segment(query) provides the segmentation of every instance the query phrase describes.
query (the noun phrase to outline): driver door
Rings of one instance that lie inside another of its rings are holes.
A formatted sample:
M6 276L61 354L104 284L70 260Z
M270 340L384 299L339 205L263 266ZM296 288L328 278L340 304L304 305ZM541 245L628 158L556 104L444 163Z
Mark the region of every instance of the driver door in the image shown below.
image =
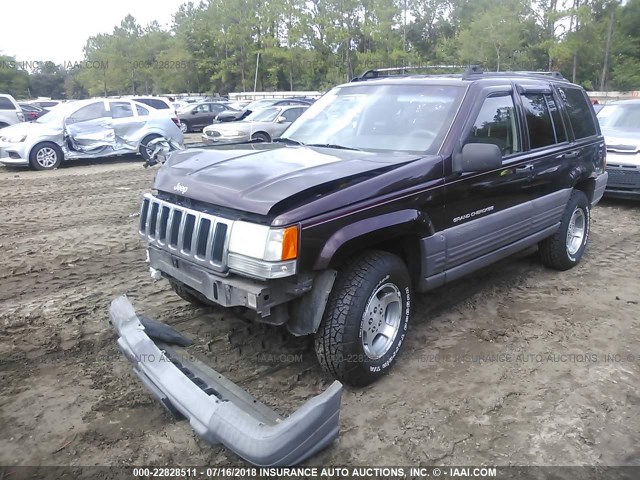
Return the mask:
M96 101L80 108L64 119L64 127L69 138L70 145L66 145L71 149L80 152L90 153L96 150L101 150L107 147L113 147L115 144L115 133L106 101Z
M484 99L471 113L469 120L464 128L458 149L452 155L461 155L462 147L469 143L481 143L497 145L502 153L502 165L499 169L482 172L449 173L445 179L446 202L445 207L446 251L445 269L454 268L523 238L529 233L531 213L530 190L532 171L529 158L523 153L521 123L511 89L501 90L494 88L484 94Z

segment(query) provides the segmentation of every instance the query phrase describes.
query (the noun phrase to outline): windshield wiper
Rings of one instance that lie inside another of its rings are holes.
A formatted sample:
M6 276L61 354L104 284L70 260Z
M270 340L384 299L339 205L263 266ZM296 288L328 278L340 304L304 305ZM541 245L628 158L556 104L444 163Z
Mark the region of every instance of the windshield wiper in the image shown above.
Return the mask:
M360 149L336 144L326 143L328 144L306 144L306 146L317 147L330 148L335 149L348 150L357 151L361 151Z
M299 141L284 137L280 137L272 140L273 143L282 143L294 145L298 145L302 146L305 145L304 143Z

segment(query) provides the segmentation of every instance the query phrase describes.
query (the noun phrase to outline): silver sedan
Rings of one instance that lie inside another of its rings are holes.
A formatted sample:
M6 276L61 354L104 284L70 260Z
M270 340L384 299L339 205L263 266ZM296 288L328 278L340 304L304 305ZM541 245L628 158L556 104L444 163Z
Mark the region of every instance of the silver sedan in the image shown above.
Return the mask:
M147 143L160 136L181 144L184 136L178 126L178 119L171 114L128 99L93 99L64 103L55 107L47 114L33 122L25 122L0 129L0 163L17 166L30 166L34 169L45 170L57 168L63 160L69 160L79 158L96 158L129 153L139 153L147 160L152 152L147 148Z
M214 143L235 143L253 140L260 140L265 142L269 142L274 138L281 136L291 123L299 117L308 107L303 105L286 106L270 107L256 111L241 121L215 124L205 127L203 131L202 137L205 142Z

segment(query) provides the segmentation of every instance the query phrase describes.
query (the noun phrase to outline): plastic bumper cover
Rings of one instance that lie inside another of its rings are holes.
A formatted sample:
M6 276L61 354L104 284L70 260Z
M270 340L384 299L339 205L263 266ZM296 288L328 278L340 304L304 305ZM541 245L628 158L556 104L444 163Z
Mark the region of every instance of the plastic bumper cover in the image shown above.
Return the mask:
M266 406L254 400L245 392L231 382L199 362L178 358L168 345L154 343L148 335L127 298L123 296L112 301L110 309L111 322L119 336L118 346L133 365L134 371L156 398L173 413L179 413L188 419L193 429L203 438L211 444L221 443L249 462L259 466L295 465L321 450L337 437L339 430L339 414L342 386L337 380L323 393L309 400L285 420Z
M0 142L0 163L8 165L20 165L24 166L29 164L28 158L25 151L24 143L14 143Z

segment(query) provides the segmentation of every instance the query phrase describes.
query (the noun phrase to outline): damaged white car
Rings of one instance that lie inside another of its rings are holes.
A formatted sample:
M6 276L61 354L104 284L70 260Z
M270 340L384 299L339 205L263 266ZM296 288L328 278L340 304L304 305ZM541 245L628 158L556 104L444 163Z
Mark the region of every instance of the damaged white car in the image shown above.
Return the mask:
M47 170L57 168L63 161L80 158L95 158L132 153L139 153L147 161L154 150L148 146L154 139L163 138L179 144L183 144L183 135L180 130L177 118L173 118L160 111L132 100L93 99L64 103L54 108L46 115L33 122L18 124L0 129L0 163L15 166L29 166L37 170Z

